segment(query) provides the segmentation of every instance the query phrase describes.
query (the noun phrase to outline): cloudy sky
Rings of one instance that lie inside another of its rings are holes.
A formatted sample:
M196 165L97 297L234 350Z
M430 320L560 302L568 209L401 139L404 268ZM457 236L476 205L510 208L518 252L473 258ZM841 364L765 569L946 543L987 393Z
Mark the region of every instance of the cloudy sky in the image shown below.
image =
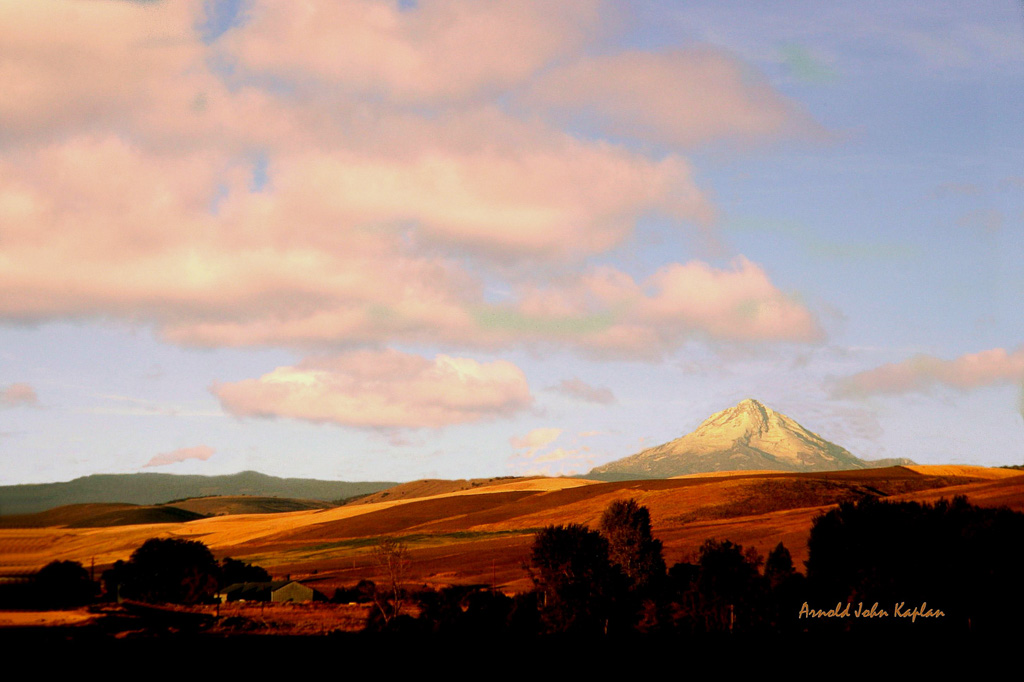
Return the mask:
M263 1L0 0L0 484L52 481L105 472L231 473L249 468L276 475L362 480L579 472L687 433L711 413L753 396L863 458L908 457L922 463L1010 464L1024 462L1024 263L1024 10L1018 0L802 2L602 0L425 0Z

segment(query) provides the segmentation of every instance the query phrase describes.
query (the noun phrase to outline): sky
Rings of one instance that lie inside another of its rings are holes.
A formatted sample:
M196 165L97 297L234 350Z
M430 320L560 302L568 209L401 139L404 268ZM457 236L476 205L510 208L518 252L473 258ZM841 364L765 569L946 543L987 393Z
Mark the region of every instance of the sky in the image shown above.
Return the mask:
M1024 4L1011 0L843 2L428 0L263 1L0 0L0 485L60 481L96 473L224 474L251 469L278 476L364 481L578 473L686 434L713 413L754 397L863 459L907 457L924 464L1020 465L1024 456Z

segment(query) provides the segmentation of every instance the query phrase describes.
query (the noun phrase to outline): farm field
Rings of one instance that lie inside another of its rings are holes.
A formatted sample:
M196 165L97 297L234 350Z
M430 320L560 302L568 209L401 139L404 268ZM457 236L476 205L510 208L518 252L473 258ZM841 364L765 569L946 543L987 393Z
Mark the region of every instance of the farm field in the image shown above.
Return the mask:
M727 539L767 554L779 541L785 543L799 568L807 557L807 537L814 518L837 503L873 497L929 502L964 494L974 505L1024 510L1024 476L1019 471L962 466L916 466L827 473L749 473L607 483L573 479L501 479L448 492L429 494L439 486L404 484L406 493L391 500L374 495L374 499L332 508L273 513L223 515L181 522L93 527L62 525L26 528L0 528L0 575L11 576L30 574L53 560L73 560L100 570L126 558L149 537L171 537L203 541L218 558L228 556L263 566L276 578L304 580L330 596L334 589L377 577L371 549L380 536L402 539L411 552L410 582L435 588L450 585L490 585L509 593L525 591L531 586L527 565L534 532L548 525L578 523L595 527L602 512L612 501L632 498L650 510L654 536L662 541L667 565L691 558L706 539ZM81 523L82 510L74 517Z

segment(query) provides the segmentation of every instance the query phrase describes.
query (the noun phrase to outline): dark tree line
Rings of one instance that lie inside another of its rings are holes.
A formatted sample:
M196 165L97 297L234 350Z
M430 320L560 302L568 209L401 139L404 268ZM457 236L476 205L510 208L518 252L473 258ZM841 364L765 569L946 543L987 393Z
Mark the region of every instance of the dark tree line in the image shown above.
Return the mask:
M678 563L667 570L660 542L652 536L648 510L631 500L611 504L601 519L599 532L577 525L547 527L536 535L532 558L542 632L588 635L611 635L635 632L666 634L683 633L748 632L775 627L802 577L794 570L788 550L780 543L765 562L756 552L728 542L708 541L703 544L694 563Z
M814 520L809 539L806 577L797 571L787 548L780 542L766 557L729 541L706 540L693 561L677 563L666 571L659 543L651 537L648 511L631 501L610 506L601 520L600 533L578 525L548 527L536 535L532 557L543 632L617 633L633 631L694 634L827 632L833 630L855 630L880 634L893 631L920 633L938 630L945 632L995 632L1005 630L1024 609L1024 582L1019 578L1024 561L1024 513L975 507L964 496L931 504L869 500L844 504ZM799 617L804 604L822 611L849 604L851 614L860 606L867 612L875 604L888 615L877 620L851 616L814 620ZM943 614L912 620L905 615L915 609Z
M414 595L423 612L417 622L405 615L399 625L405 631L467 635L508 634L523 636L563 634L592 638L640 633L699 636L816 633L849 630L874 633L989 632L1007 625L1024 606L1024 583L1018 576L1024 561L1024 515L1004 509L978 509L962 497L934 504L865 502L845 504L815 519L810 536L806 576L798 571L787 548L781 542L766 556L728 540L706 540L692 559L666 568L661 543L652 536L649 511L632 500L612 504L605 512L596 531L579 524L548 526L535 534L529 568L534 584L533 592L512 597L485 590L456 587ZM848 617L815 620L799 617L804 604L822 611L849 604L852 612L862 601L866 610L877 601L891 613L899 602L909 609L926 603L945 612L943 617L912 622L917 631L907 630L910 619L890 617L886 622Z
M73 561L53 561L26 582L4 585L0 592L0 606L11 608L34 608L51 609L74 608L90 604L100 599L113 600L123 598L155 603L197 604L211 601L218 589L240 582L270 582L271 576L262 568L228 557L218 562L203 542L178 539L154 539L147 541L133 552L128 561L118 561L101 575L101 581L95 581L81 563Z
M114 597L154 603L196 604L210 602L219 589L240 582L267 582L272 578L263 568L228 557L218 562L203 542L172 538L164 539L152 538L135 550L127 562L119 561L101 575L105 592Z
M898 602L913 608L925 603L944 612L944 617L915 624L919 627L931 627L959 631L1003 632L1008 624L1019 633L1018 614L1024 612L1024 583L1021 579L1021 569L1024 565L1024 515L1005 508L982 508L970 504L964 496L931 504L878 502L870 499L857 504L845 503L816 520L809 537L808 579L814 597L870 606L877 602L891 612ZM866 628L879 625L852 619L843 626ZM899 619L885 621L890 626L900 626Z

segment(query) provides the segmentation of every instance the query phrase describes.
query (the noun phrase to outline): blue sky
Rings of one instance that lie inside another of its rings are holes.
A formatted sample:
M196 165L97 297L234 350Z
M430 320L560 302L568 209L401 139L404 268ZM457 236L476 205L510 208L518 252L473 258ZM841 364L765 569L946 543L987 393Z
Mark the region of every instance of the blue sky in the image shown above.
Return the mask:
M575 473L685 434L711 413L754 396L863 458L908 457L922 463L1012 464L1021 463L1024 265L1024 10L1018 2L846 3L649 2L488 3L455 1L311 3L301 11L286 2L93 2L0 3L0 35L7 57L0 134L0 484L54 481L100 472L228 473L248 468L279 475L359 480Z

